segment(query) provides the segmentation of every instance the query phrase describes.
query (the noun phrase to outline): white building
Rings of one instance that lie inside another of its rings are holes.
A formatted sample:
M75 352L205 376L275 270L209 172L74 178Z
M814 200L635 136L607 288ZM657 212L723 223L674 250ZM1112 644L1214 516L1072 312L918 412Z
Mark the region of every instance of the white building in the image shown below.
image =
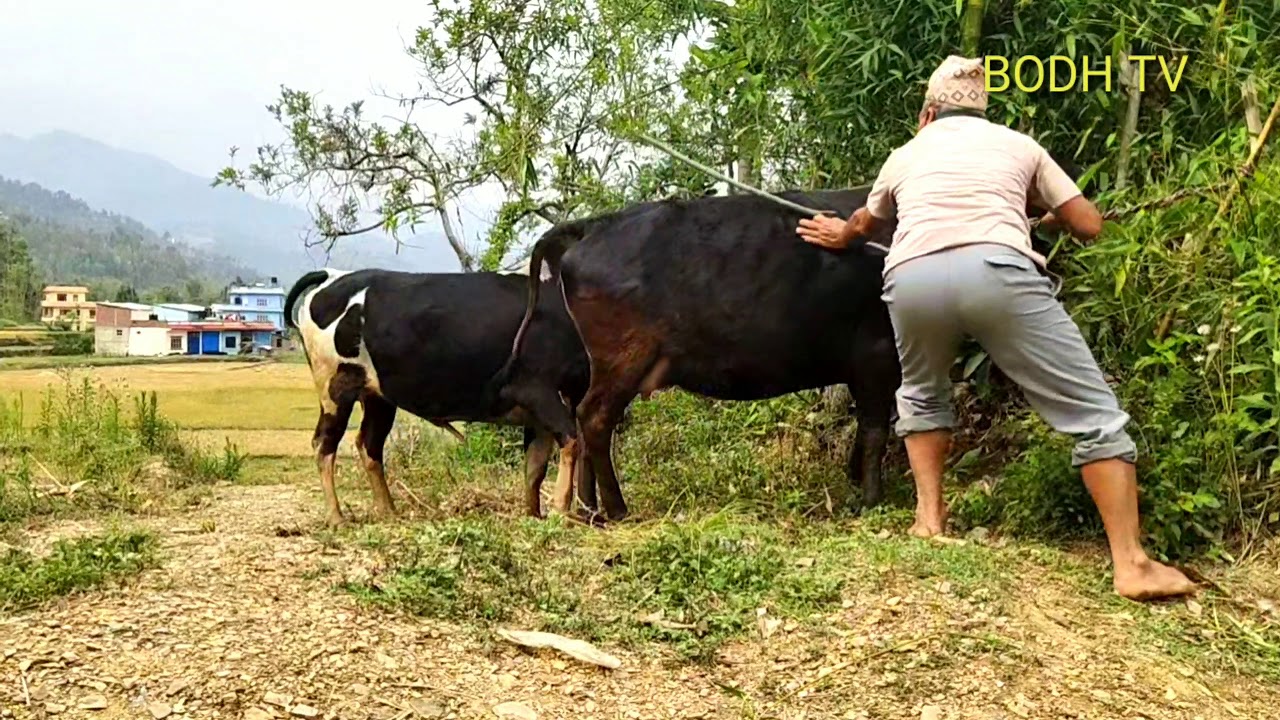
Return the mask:
M178 303L163 303L155 306L154 312L160 320L171 322L190 322L202 320L209 310L201 305Z
M94 328L95 354L117 356L159 356L173 353L175 349L170 338L171 332L167 322L160 320L153 306L136 303L97 303L97 321Z

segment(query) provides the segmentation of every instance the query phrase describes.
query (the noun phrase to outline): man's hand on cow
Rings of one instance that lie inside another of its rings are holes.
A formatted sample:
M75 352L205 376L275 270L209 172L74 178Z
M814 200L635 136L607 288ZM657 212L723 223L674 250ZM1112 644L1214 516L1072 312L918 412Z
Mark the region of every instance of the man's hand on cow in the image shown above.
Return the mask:
M797 232L805 241L819 246L834 249L844 249L848 243L842 240L842 233L847 221L827 215L815 215L812 219L800 219Z

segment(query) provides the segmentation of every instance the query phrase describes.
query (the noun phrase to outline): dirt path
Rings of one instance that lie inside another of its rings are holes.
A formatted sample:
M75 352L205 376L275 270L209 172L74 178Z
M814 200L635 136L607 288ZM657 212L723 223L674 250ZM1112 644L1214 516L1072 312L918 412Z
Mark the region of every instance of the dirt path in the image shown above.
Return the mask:
M164 537L165 564L125 590L91 593L42 610L0 620L0 705L19 718L63 717L126 718L151 717L148 706L173 718L267 718L272 717L393 718L494 717L493 705L521 701L544 717L698 717L716 712L722 705L718 690L696 670L671 673L629 663L616 672L587 668L549 653L531 655L511 647L484 648L450 627L361 608L315 572L320 565L344 563L343 553L306 536L281 531L312 524L312 500L290 485L220 488L212 505L185 516L158 520L153 527ZM80 525L55 528L56 535L77 534L90 529ZM104 698L104 710L80 709L81 703Z
M1280 705L1280 690L1263 682L1232 676L1203 677L1166 654L1120 652L1126 619L1101 615L1080 600L1026 578L1023 596L998 604L954 597L945 589L886 577L882 595L849 598L821 633L781 628L773 636L732 647L716 667L666 668L657 661L613 650L625 663L616 672L587 667L549 651L531 653L503 644L485 645L463 629L359 606L321 571L366 561L354 551L326 546L308 533L317 516L314 498L293 485L218 488L209 504L181 515L146 521L163 539L165 562L124 589L95 592L16 616L0 616L0 716L22 718L427 718L495 718L499 703L519 703L540 718L888 718L945 720L1007 718L1266 718ZM93 528L66 524L42 533L40 541ZM894 652L869 652L888 641L896 645Z

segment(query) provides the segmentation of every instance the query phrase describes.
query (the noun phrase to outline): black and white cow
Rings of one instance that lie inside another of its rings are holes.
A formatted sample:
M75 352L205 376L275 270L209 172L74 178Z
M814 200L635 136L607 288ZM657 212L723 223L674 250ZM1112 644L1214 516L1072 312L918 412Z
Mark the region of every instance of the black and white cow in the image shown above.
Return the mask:
M553 506L567 512L571 498L575 432L571 409L583 398L589 379L587 357L556 287L534 306L540 325L539 340L526 344L521 365L496 392L490 380L509 357L515 332L526 312L527 282L523 275L481 272L426 274L370 269L348 272L327 269L306 273L291 289L285 306L286 323L299 331L319 397L320 415L313 439L331 525L343 522L334 484L336 453L356 402L362 403L363 417L356 444L372 490L376 514L389 515L396 511L384 475L383 450L398 408L458 434L448 423L455 420L524 426L525 430L526 511L540 517L540 488L545 477L553 440L561 444L561 460Z

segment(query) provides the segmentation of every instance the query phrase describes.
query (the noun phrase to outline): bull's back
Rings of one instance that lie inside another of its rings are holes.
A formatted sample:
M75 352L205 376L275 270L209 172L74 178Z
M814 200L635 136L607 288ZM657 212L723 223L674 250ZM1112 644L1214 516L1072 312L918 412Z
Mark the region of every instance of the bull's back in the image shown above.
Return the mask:
M598 293L625 304L654 326L663 340L662 355L671 362L668 382L696 392L731 399L767 397L806 388L847 381L853 371L854 337L859 324L872 313L885 311L880 300L882 259L860 251L832 252L804 242L795 232L800 215L755 198L731 198L732 202L658 205L598 226L563 258L566 287L578 292ZM866 198L863 192L835 208L821 196L796 198L805 204L847 215Z

